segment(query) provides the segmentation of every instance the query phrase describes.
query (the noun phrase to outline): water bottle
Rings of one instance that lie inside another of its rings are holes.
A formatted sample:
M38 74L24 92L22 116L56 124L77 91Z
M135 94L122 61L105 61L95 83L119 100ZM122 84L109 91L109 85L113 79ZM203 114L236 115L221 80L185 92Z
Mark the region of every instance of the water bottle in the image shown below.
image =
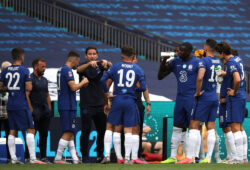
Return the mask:
M161 52L161 57L176 57L177 56L175 52Z
M221 66L217 66L215 69L216 75L216 80L218 83L222 83L223 79L223 77L218 75L222 74L221 73Z
M162 59L165 58L167 58L166 63L170 62L171 61L177 56L175 52L161 52L161 55Z

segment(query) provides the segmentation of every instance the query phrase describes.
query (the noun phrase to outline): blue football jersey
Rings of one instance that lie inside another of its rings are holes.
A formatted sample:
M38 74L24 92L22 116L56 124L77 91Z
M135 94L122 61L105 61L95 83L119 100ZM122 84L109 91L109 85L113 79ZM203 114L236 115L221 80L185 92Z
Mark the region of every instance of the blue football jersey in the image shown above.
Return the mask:
M216 57L212 57L208 56L203 58L199 61L199 68L205 68L205 74L203 78L202 86L201 91L204 90L205 92L200 96L200 100L209 101L213 101L218 100L218 96L216 92L217 83L216 80L216 74L215 69L217 66L221 67L221 63L219 59Z
M114 84L114 95L126 95L131 96L136 99L136 91L145 91L146 87L145 76L143 71L138 65L131 63L124 62L120 62L116 64L110 67L110 68L103 76L101 80L104 90L106 93L108 90L106 84L106 80L110 78L113 80ZM136 90L136 84L139 80L140 86L140 88Z
M236 72L238 72L240 76L241 80L240 84L240 88L238 89L238 93L234 96L230 98L233 100L246 99L245 82L245 70L243 61L240 57L236 56L231 58L230 58L228 62L227 63L227 67L226 78L228 79L227 84L227 88L235 89L234 88L233 73Z
M8 89L9 96L7 106L7 110L23 110L28 109L28 105L26 95L26 87L25 82L30 81L31 81L29 71L28 69L20 65L11 65L2 71L0 81L4 83L4 84Z
M70 81L74 81L74 76L72 70L72 69L65 65L58 70L57 75L57 79L58 97L58 110L77 110L76 96L76 92L72 91L69 86L68 83Z
M177 97L186 98L188 98L193 97L196 89L196 82L198 70L198 65L199 59L192 57L189 61L185 62L180 58L178 57L176 57L173 61L169 63L170 68L176 77L177 81Z

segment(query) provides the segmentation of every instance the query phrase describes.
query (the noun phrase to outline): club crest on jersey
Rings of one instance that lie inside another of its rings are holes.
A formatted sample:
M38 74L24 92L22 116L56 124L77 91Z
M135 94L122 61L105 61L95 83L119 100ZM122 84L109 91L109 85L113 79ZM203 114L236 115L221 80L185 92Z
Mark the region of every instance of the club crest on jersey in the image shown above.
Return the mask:
M192 70L193 66L191 63L188 67L188 70Z
M187 66L185 63L183 66L184 70Z
M69 77L72 77L73 75L71 71L68 72Z

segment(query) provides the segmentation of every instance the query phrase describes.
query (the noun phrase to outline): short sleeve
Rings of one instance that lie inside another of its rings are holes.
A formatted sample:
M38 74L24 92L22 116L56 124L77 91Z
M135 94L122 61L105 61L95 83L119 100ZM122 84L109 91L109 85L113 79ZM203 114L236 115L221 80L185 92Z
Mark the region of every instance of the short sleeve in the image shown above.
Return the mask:
M105 72L101 79L101 81L104 92L108 92L108 90L106 82L110 77L113 81L114 80L113 71L114 73L115 66L113 66L115 65L111 66L107 72Z
M72 70L68 68L66 70L65 68L64 74L66 82L74 80L74 76Z
M202 68L206 68L206 63L204 59L200 59L198 63L198 67L199 69Z
M135 91L145 91L146 89L146 84L144 71L143 71L139 66L137 70L136 70L138 75L138 79L140 83L140 88L139 88Z
M236 66L233 62L228 62L228 68L227 69L230 75L231 75L235 72L239 72Z
M31 81L31 76L29 70L30 69L25 68L24 70L25 82L30 81Z
M139 80L145 80L145 76L144 71L140 68L138 68L138 72Z
M113 74L114 76L113 72L114 73L115 66L114 65L112 66L107 70L109 71L106 71L106 73L110 79L111 78L113 81L114 79Z

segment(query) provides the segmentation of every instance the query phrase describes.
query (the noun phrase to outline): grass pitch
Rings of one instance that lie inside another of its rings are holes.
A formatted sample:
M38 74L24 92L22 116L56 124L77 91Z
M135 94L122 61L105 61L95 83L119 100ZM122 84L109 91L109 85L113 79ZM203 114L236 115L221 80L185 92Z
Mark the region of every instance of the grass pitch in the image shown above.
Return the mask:
M183 165L165 164L161 164L135 165L128 165L108 164L104 165L100 164L90 164L70 165L60 165L56 164L46 165L6 165L0 164L0 170L84 170L82 169L91 170L250 170L250 165L249 163L247 164L236 165L216 164L187 164Z

